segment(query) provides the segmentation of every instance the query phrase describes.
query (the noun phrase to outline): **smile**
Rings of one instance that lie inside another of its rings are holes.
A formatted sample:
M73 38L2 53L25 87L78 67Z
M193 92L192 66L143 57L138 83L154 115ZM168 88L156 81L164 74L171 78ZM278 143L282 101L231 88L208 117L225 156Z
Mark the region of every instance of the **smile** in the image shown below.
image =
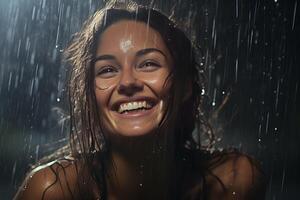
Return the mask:
M121 99L117 101L112 105L111 110L115 112L112 112L118 115L116 116L128 118L133 117L140 117L145 116L153 112L158 102L159 101L155 98L144 96L140 96L138 97Z
M120 105L118 109L118 113L122 114L128 112L142 110L147 110L152 108L153 106L154 105L147 101L136 101L132 102L124 103L120 104Z

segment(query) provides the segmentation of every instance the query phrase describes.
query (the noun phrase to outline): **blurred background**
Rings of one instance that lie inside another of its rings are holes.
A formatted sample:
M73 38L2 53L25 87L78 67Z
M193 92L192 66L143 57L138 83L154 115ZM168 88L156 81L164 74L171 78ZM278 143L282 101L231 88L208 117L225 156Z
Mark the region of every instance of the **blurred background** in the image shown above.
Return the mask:
M299 90L300 68L299 53L299 0L155 0L137 0L140 4L155 6L169 15L173 14L179 24L185 27L186 34L202 49L203 63L207 69L208 85L207 109L211 117L211 122L219 139L217 147L226 148L233 146L257 158L261 163L269 181L266 199L297 199L300 194L300 153L299 149L300 139L300 113ZM96 10L104 6L105 1L101 0L0 0L0 170L0 199L11 199L24 178L26 173L37 160L64 145L68 142L67 102L65 84L67 67L61 60L63 51L74 33L79 30L85 20Z

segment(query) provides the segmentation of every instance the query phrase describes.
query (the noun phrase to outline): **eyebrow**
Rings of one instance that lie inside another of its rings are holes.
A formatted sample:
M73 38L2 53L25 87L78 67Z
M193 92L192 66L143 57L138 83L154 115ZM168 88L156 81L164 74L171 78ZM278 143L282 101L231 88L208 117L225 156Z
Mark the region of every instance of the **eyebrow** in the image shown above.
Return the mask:
M104 60L116 60L116 57L112 55L99 55L101 56L97 56L93 61L95 64L97 61Z
M157 52L161 54L166 58L167 58L166 54L162 51L156 48L145 48L147 49L138 50L140 51L136 52L136 56L139 57L140 57L146 54L153 52Z
M166 54L162 51L158 49L154 48L147 48L145 49L144 49L137 51L135 55L136 57L140 57L146 54L148 54L152 52L157 52L161 54L167 59L167 58ZM105 60L116 60L116 57L112 55L107 54L98 56L94 59L94 63L98 62L96 61Z

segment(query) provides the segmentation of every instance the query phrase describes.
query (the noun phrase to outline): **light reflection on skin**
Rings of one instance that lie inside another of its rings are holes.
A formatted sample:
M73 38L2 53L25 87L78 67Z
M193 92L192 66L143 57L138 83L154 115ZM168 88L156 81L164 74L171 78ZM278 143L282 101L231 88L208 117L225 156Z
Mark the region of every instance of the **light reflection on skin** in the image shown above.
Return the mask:
M120 50L122 50L125 54L129 49L133 48L132 40L130 39L125 40L121 39L120 42Z

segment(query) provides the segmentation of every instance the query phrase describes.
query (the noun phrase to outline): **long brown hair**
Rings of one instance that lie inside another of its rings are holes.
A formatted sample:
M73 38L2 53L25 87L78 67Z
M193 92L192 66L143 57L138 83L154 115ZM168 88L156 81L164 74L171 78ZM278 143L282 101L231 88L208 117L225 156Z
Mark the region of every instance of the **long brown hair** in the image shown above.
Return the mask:
M206 133L210 133L211 129L207 122L205 114L202 108L205 87L204 72L203 66L199 65L197 61L196 54L197 50L190 40L176 24L176 23L160 12L154 9L140 6L132 3L121 5L111 4L98 11L86 21L81 31L76 34L68 48L65 50L66 59L71 67L68 86L69 90L70 110L70 142L73 155L82 157L85 163L91 171L101 190L102 198L106 198L106 188L105 181L106 167L111 161L109 155L109 142L106 137L101 126L101 118L95 97L94 84L94 60L99 37L109 26L121 20L133 20L142 22L159 32L170 52L173 59L174 66L170 75L168 78L172 80L167 109L165 114L159 126L158 131L163 133L174 132L175 138L176 157L180 163L183 154L191 152L195 150L199 150L201 143L193 139L193 131L197 124L196 138L200 138L200 134ZM100 160L101 170L94 170L93 163L96 153ZM187 99L183 101L187 95L187 91L191 91Z

